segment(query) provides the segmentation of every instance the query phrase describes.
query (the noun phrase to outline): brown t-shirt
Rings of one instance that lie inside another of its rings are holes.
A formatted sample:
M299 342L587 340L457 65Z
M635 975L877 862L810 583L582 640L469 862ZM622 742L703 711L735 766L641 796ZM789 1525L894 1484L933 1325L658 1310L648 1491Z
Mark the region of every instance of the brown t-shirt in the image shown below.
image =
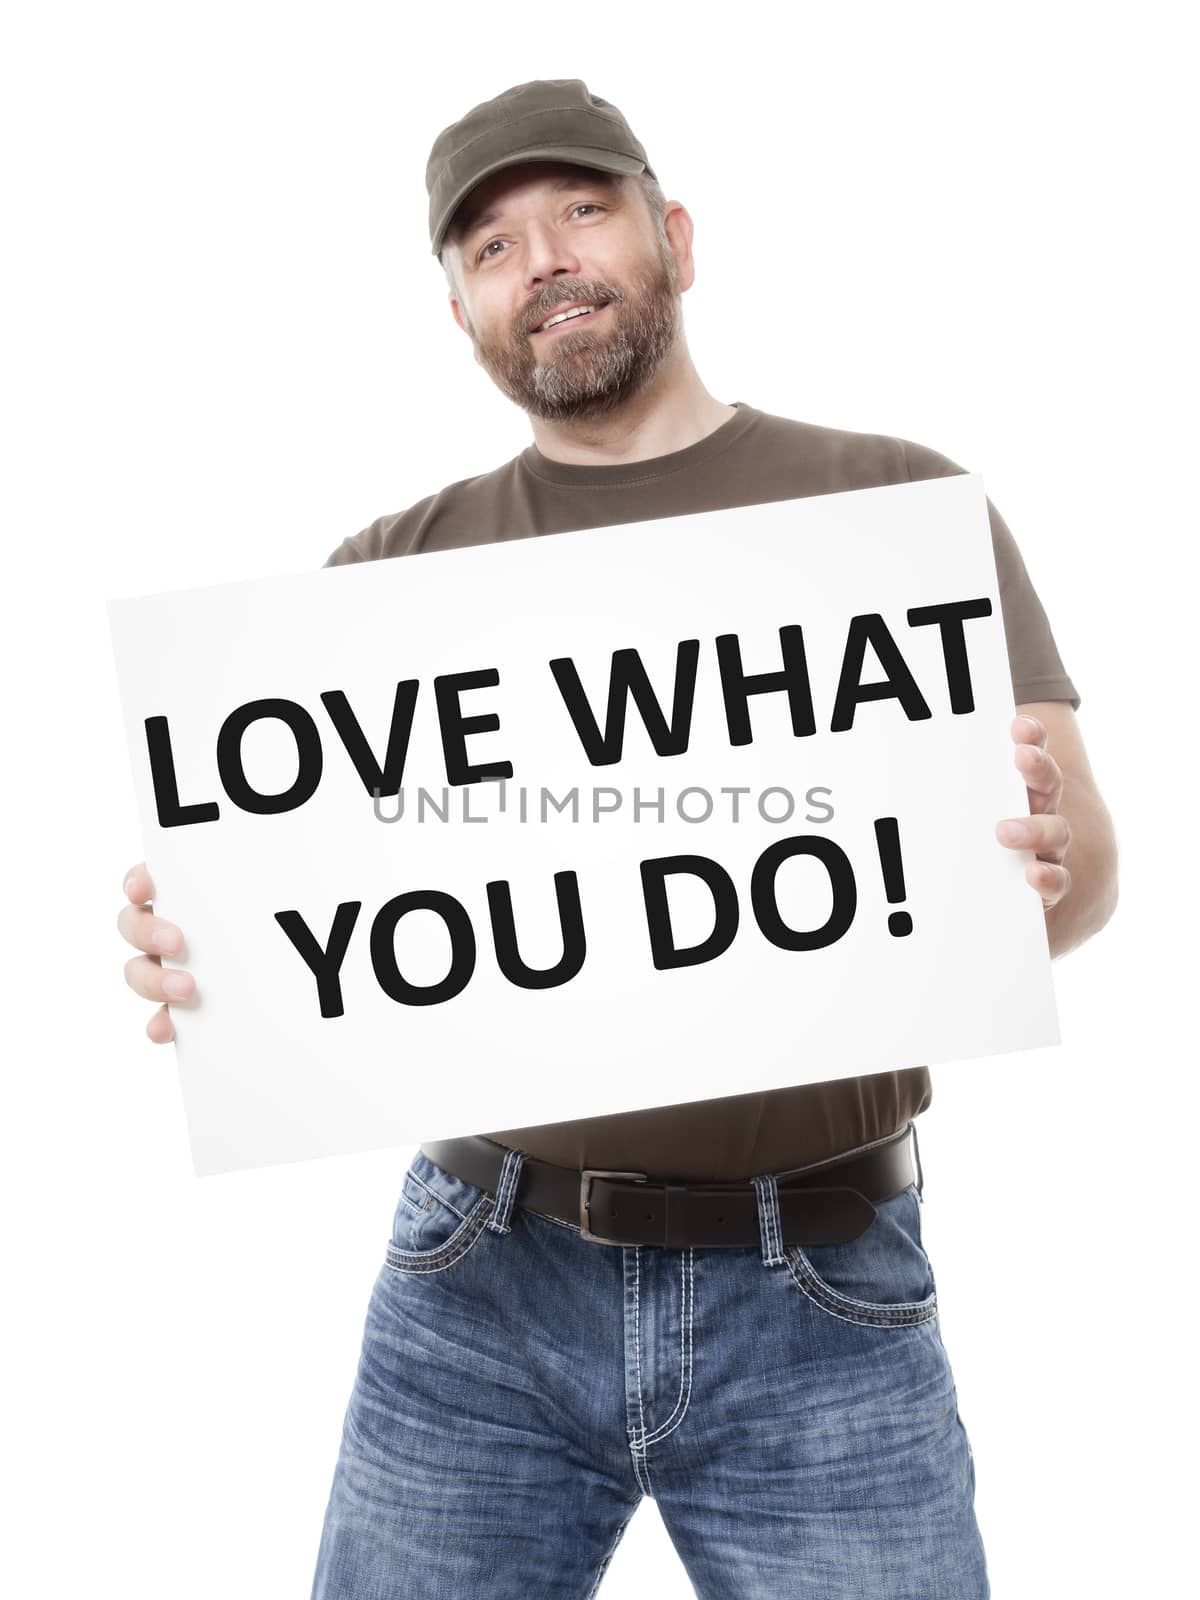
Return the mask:
M604 467L559 462L546 457L535 444L491 472L455 482L399 513L384 516L341 544L324 565L330 566L947 476L967 470L930 448L896 437L835 429L783 418L735 401L735 414L701 441L659 457ZM931 1104L932 1086L926 1065L899 1070L539 1126L491 1131L486 1136L560 1165L641 1171L679 1181L733 1181L814 1162L896 1132ZM1078 708L1081 700L1064 668L1044 611L1009 529L989 498L988 506L1015 703L1062 698Z

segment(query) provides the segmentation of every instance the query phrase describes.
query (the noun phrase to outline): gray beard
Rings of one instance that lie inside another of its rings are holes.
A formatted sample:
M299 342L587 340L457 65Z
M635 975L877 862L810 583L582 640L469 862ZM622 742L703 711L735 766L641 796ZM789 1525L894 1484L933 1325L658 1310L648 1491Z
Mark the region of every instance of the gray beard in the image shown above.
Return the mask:
M608 300L613 325L602 333L593 333L584 326L554 335L555 349L549 359L539 360L529 344L530 335L521 331L510 342L492 343L477 338L472 328L476 359L502 391L527 414L551 421L595 418L612 412L653 378L676 343L681 326L681 304L673 256L664 247L652 269L634 276L627 294L601 280L580 281L570 286L559 285L560 303Z

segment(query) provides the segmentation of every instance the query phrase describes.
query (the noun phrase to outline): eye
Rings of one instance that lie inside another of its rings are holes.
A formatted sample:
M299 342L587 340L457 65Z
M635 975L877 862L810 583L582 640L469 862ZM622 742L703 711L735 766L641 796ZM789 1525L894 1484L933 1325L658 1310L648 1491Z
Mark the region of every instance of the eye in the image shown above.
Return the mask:
M500 244L504 241L494 238L481 248L476 258L477 263L487 259L494 259L489 253L494 245ZM580 202L571 208L571 215L581 210L603 211L606 207L594 202Z

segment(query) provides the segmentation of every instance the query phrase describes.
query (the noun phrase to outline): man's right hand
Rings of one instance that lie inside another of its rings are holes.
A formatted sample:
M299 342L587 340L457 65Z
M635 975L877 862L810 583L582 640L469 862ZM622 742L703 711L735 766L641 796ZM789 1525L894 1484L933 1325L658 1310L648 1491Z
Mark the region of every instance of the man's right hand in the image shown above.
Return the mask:
M117 919L118 930L127 942L144 953L129 960L124 969L126 982L144 998L161 1003L146 1025L146 1034L155 1043L169 1043L176 1035L167 1004L189 1001L195 994L195 980L189 972L173 969L163 970L160 958L163 954L177 959L183 951L183 935L176 926L154 915L150 904L155 888L143 861L129 870L124 881L124 889L130 903L123 906Z

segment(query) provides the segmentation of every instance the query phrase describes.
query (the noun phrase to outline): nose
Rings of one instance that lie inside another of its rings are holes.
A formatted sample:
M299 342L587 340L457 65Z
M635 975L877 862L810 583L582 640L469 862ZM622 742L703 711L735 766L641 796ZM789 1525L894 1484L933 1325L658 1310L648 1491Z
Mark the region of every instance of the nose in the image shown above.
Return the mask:
M561 230L536 219L527 226L526 287L534 291L547 280L559 275L579 275L580 263L567 238Z

